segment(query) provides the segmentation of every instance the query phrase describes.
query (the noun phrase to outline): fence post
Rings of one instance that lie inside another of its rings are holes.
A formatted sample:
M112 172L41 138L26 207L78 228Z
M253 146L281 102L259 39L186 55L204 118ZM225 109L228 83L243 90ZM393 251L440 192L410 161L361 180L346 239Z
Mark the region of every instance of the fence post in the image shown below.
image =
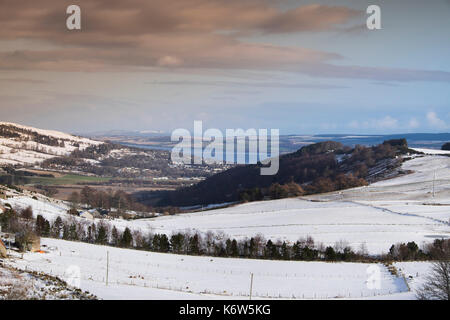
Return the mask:
M250 300L252 299L252 295L253 283L253 273L251 273L250 289Z

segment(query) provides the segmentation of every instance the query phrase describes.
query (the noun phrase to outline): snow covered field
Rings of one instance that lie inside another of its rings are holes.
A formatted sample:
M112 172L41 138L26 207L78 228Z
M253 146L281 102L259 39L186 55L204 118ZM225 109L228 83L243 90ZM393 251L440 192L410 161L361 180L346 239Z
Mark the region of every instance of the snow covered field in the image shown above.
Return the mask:
M427 276L431 270L431 263L427 262L398 262L393 265L404 275L408 282L408 286L409 286L412 292L413 292L423 285Z
M326 245L332 245L341 240L345 241L357 251L364 243L371 254L386 253L393 243L413 241L420 245L425 242L431 242L437 238L450 238L450 157L428 156L407 161L402 167L406 170L414 170L412 174L376 183L366 187L353 189L327 194L311 196L303 199L287 199L248 203L221 209L132 221L114 220L109 222L122 230L127 227L133 230L140 230L145 235L150 232L171 234L175 231L191 230L204 233L208 231L223 232L231 237L240 238L251 237L261 233L266 239L291 241L295 241L302 237L311 236L317 241L322 242ZM35 214L40 214L52 221L59 215L66 216L67 205L59 201L32 200L30 196L18 196L2 201L10 203L14 207L24 207L31 205ZM434 183L435 197L431 197ZM432 181L436 171L436 182Z
M268 239L287 241L295 241L302 237L311 236L317 241L322 242L326 245L333 245L342 239L357 251L363 243L371 254L387 253L392 243L414 241L419 244L432 241L436 238L446 238L450 236L450 227L447 222L450 214L447 206L424 205L420 202L356 202L341 201L315 202L297 199L284 199L282 200L250 203L223 209L179 215L129 221L117 219L107 222L122 230L127 227L133 230L140 230L145 235L149 233L165 233L169 235L174 232L187 230L205 233L210 230L216 232L223 232L231 237L244 238L261 234ZM24 196L20 196L2 201L18 208L24 208L31 205L35 215L40 214L52 222L58 216L90 222L84 219L67 215L68 206L62 202L48 202Z
M446 150L431 149L419 148L410 148L416 151L421 152L425 154L432 155L450 155L450 151Z
M222 231L233 237L243 238L255 235L259 233L268 238L276 240L296 241L300 237L312 236L316 240L332 246L336 241L344 240L357 250L365 242L370 253L378 253L387 252L392 244L397 242L412 241L419 243L449 235L450 227L443 221L429 219L435 217L446 219L450 216L449 212L443 211L441 207L435 207L427 206L427 215L408 215L386 210L385 208L351 202L340 201L334 202L313 202L297 199L286 199L277 201L250 203L230 208L199 213L161 217L148 222L154 232L165 233L187 229L197 230L204 232L210 230L218 232ZM400 210L408 211L408 207L402 203ZM416 211L420 211L420 205L411 205Z
M253 260L184 256L123 249L50 239L43 239L42 243L48 247L48 253L25 254L23 260L18 257L12 262L15 267L37 270L70 280L69 273L73 276L73 270L79 270L81 288L105 299L248 299L251 272L255 274L253 291L255 298L310 299L330 299L334 298L357 299L415 299L414 290L421 282L429 267L429 263L396 263L400 276L392 276L384 265L375 265L380 270L381 282L379 289L369 289L368 283L372 266L368 264ZM256 202L201 212L130 221L116 219L109 222L122 229L127 226L134 230L139 229L145 234L149 232L170 234L175 231L189 229L204 232L210 230L224 233L236 238L253 236L259 233L268 238L294 241L301 237L312 236L315 240L331 245L340 240L345 240L356 250L364 242L370 253L386 253L393 243L414 241L420 245L438 238L450 238L450 158L441 156L426 156L407 161L402 167L415 173L360 188L296 199ZM34 200L31 194L10 194L10 199L0 201L23 208L31 204L35 215L40 214L52 221L58 216L68 217L66 203L39 196ZM107 250L110 256L109 285L105 286ZM405 275L412 291L408 291L403 275Z
M156 253L108 247L53 239L43 239L42 243L47 246L48 253L26 253L22 260L18 257L11 262L14 266L23 269L40 271L63 278L70 283L80 283L80 288L105 299L249 299L250 273L254 273L253 298L289 299L376 298L388 298L392 295L402 299L412 299L414 295L408 288L402 276L392 276L382 264L272 261L222 258L198 257ZM106 287L106 268L107 251L109 251L109 283ZM379 286L370 284L373 276L377 276L379 270Z

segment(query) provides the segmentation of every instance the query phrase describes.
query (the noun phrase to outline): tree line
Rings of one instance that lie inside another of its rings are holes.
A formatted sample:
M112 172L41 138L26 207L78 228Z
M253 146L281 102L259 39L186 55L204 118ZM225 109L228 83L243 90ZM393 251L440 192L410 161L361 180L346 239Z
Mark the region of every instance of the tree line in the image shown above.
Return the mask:
M96 223L78 219L70 218L64 221L59 215L52 223L39 214L34 220L32 208L17 211L9 207L0 217L0 224L5 232L21 232L29 235L25 239L29 238L33 235L95 244L165 253L204 256L280 260L299 261L362 262L388 261L392 260L399 261L432 260L440 259L445 252L448 256L450 249L450 239L437 239L420 250L416 243L412 242L405 244L401 243L393 245L387 254L375 257L368 254L367 249L364 244L356 252L344 241L340 241L331 246L315 241L312 237L304 237L293 243L284 241L267 239L260 234L250 238L240 239L231 238L222 232L214 233L210 231L204 234L190 231L176 232L169 236L165 234L152 233L144 234L137 230L132 231L127 227L123 230L117 229L114 225L101 221Z
M71 193L68 200L72 203L73 207L77 208L81 205L87 205L92 208L100 208L108 210L115 208L119 210L125 210L148 211L149 209L148 207L137 202L134 199L130 194L120 190L113 191L111 188L105 191L95 189L88 186L84 186L80 192L75 191Z
M40 134L34 131L9 125L1 124L0 127L0 135L1 137L18 139L26 141L31 137L31 141L33 141L37 143L55 147L65 147L64 139L60 139L45 135ZM22 134L29 136L30 137L24 137Z
M62 169L90 173L101 176L128 178L161 177L161 176L176 177L202 177L211 175L214 168L219 168L220 166L204 164L198 166L186 167L175 166L171 165L169 151L141 149L115 144L107 141L102 144L98 145L89 146L83 149L78 148L74 150L68 155L63 155L46 159L40 164L44 168L58 170ZM95 164L85 161L87 159L98 160ZM112 155L110 152L114 150L122 151Z
M372 171L384 160L390 166L385 170L391 170L401 165L401 160L396 157L413 151L409 149L405 139L386 141L380 145L369 147L358 145L353 148L331 141L322 142L306 146L293 153L282 155L279 159L279 171L273 176L260 176L261 163L250 165L240 165L212 176L195 185L166 193L157 205L164 206L187 206L242 201L252 201L264 199L274 199L305 194L315 194L328 192L367 185L367 179L371 178ZM147 195L151 197L151 192Z

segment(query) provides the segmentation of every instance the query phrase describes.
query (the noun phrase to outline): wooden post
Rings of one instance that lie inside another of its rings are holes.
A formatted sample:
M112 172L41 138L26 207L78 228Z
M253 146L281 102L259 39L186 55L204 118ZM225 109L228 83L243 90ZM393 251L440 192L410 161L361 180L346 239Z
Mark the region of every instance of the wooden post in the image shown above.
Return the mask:
M251 277L250 288L250 300L252 299L252 295L253 283L253 273L251 273Z

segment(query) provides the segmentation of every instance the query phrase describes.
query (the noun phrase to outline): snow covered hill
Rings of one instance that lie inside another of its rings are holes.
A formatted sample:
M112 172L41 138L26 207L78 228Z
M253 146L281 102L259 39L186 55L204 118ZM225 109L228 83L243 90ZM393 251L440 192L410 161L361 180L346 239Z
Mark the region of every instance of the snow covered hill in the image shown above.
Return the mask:
M385 266L380 264L310 262L256 260L186 256L125 249L52 239L41 239L46 253L27 253L23 257L17 256L7 263L18 268L42 272L68 280L73 280L73 270L78 270L77 276L82 290L87 290L100 298L113 299L249 299L250 272L254 274L253 298L293 299L415 299L414 289L422 283L430 264L422 262L405 262L393 264L399 272L397 276L391 274ZM126 227L148 233L165 233L169 235L175 231L189 229L204 233L208 231L223 232L234 238L244 238L261 234L267 239L294 241L301 237L311 236L317 241L332 245L341 240L345 241L356 250L364 243L371 254L386 253L393 243L415 241L419 246L437 239L450 237L450 157L428 155L405 162L402 168L413 173L360 188L302 198L255 202L201 212L129 221L118 219L106 222L122 230ZM27 192L22 193L10 189L7 193L8 198L0 201L18 208L32 207L35 215L40 214L52 221L60 216L66 219L83 219L67 215L68 205L64 202ZM368 285L372 272L380 275L380 287L374 288ZM106 259L109 251L109 281L106 287Z
M139 230L145 235L152 233L165 233L169 235L177 231L189 230L204 233L211 231L217 233L222 232L231 237L239 239L252 237L260 233L267 239L294 242L302 237L311 236L317 241L332 246L337 242L344 241L356 251L365 246L370 254L386 253L393 243L414 241L419 245L438 239L450 237L450 158L439 156L424 156L405 162L403 166L404 170L414 170L412 174L384 181L365 187L302 198L255 202L200 212L129 221L118 219L106 222L123 231L127 226L132 230ZM18 208L32 207L35 215L40 214L50 221L54 221L57 216L74 219L66 213L69 207L66 203L38 195L10 193L10 198L0 201ZM433 182L435 171L437 179ZM433 197L433 184L435 192Z
M89 139L75 136L57 131L38 129L31 127L13 123L5 122L0 122L0 164L25 165L40 163L45 160L57 156L68 155L74 150L78 148L82 150L90 146L102 144L102 142L96 141Z
M69 286L66 282L57 277L42 273L38 271L26 271L6 266L0 263L0 300L80 300L93 300L98 298L86 292L82 292L79 288Z

